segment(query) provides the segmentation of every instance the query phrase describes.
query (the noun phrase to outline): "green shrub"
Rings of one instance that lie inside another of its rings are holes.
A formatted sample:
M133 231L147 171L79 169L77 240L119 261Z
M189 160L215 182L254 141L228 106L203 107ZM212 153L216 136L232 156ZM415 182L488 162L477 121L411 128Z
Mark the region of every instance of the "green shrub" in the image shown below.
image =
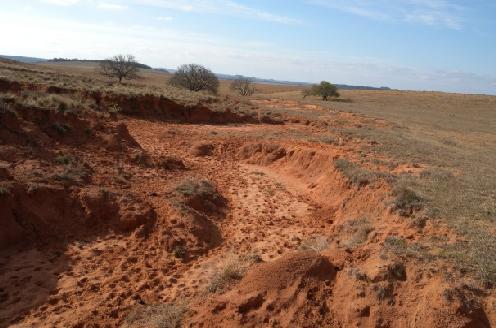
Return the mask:
M308 96L321 96L324 101L327 101L330 97L334 97L338 98L340 95L338 91L337 92L337 87L329 82L323 80L320 84L316 85L312 85L310 88L303 90L303 96L304 98Z
M70 155L60 154L56 156L54 160L57 164L66 165L68 165L74 162L74 158Z
M67 134L70 130L71 129L69 125L65 124L66 123L55 122L52 126L53 130L55 130L59 135L63 135Z
M10 190L8 188L4 187L1 187L0 185L0 197L6 196L10 195Z

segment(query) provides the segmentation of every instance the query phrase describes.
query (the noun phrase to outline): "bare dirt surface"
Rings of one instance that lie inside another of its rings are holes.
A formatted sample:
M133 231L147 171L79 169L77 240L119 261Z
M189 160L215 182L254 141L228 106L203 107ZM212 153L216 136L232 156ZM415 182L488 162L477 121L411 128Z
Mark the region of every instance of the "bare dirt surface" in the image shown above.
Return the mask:
M201 122L162 120L130 115L86 116L17 107L17 114L1 112L0 151L0 327L419 327L489 327L496 324L495 296L491 286L478 282L439 256L440 249L425 246L426 241L441 239L454 243L461 238L446 224L421 211L414 196L403 190L409 202L394 200L390 181L399 175L420 176L429 166L421 163L390 166L379 161L359 167L354 164L371 154L368 141L332 132L334 127L345 125L391 130L394 124L349 113L326 111L315 105L299 105L298 101L256 100L252 102L268 104L272 110L291 111L285 116L278 115L281 124L237 116L236 122L219 121L220 114L203 116ZM299 117L298 110L313 111L309 116ZM168 110L160 104L155 110Z

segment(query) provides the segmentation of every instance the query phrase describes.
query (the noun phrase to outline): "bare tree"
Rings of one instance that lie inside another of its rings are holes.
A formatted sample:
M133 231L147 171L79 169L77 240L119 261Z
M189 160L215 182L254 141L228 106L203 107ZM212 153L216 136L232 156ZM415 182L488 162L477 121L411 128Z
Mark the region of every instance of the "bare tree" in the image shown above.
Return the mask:
M245 96L249 96L253 95L255 91L255 87L251 80L245 77L241 76L236 76L236 78L231 84L231 90L239 92L240 95Z
M214 94L217 94L219 85L219 81L216 75L210 70L200 65L196 64L186 64L179 67L170 80L169 83L174 86L178 87L182 87L196 92L204 90L208 91Z
M116 55L101 62L100 67L100 72L101 74L110 78L115 78L119 80L121 84L123 79L130 80L138 78L139 65L134 56L130 55Z

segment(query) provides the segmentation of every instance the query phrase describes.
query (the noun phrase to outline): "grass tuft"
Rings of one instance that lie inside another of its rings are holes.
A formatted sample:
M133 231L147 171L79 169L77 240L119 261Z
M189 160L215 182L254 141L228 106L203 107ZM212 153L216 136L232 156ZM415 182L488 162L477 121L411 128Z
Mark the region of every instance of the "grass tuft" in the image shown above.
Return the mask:
M64 123L56 122L52 124L52 129L55 131L60 135L64 135L68 133L71 129L71 127Z
M374 230L368 219L365 216L360 218L354 219L347 222L341 228L344 233L351 235L350 239L347 240L343 243L345 247L349 249L353 249L357 247L367 241L369 234Z
M5 187L0 187L0 197L6 196L10 195L11 192L9 191L11 190Z
M405 186L398 186L393 189L393 194L395 198L393 202L393 207L400 215L404 216L408 216L412 215L416 211L422 210L423 204L423 200L416 192L409 188Z
M323 236L314 236L310 238L303 241L300 245L298 249L301 251L313 251L320 252L328 248L329 244L327 237Z
M137 327L164 328L181 328L185 313L186 313L187 309L184 305L168 303L165 304L149 305L144 306L140 305L135 306L129 313L125 319L126 327Z

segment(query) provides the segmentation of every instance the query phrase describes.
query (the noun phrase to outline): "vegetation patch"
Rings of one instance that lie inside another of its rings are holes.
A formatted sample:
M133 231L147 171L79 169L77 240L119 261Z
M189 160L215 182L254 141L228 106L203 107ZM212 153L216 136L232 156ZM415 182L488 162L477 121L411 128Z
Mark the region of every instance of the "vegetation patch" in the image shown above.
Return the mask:
M151 305L138 305L132 308L125 320L126 326L130 328L133 327L168 328L181 328L184 317L187 310L186 306L180 304L168 303L163 304Z
M225 291L229 286L242 279L249 267L255 263L259 263L263 261L258 254L247 254L237 257L233 257L227 260L225 264L218 270L214 274L210 282L207 287L207 291L211 293L217 293Z
M400 237L394 236L388 236L384 242L384 246L381 253L381 257L387 258L389 253L399 257L404 258L415 258L419 260L431 260L435 258L435 256L429 253L429 248L422 244L418 243L408 244L406 240Z
M64 135L68 133L71 129L71 128L68 124L57 122L56 122L52 124L52 129L60 135Z
M216 189L213 184L208 181L204 180L198 181L188 180L176 187L176 191L181 194L185 196L206 195L211 195L216 193Z
M73 183L78 183L88 177L89 173L89 171L84 165L75 163L71 163L69 164L64 166L64 168L63 172L54 176L55 180L57 180L66 183L64 182Z
M354 185L360 187L365 186L381 178L389 178L386 174L378 172L373 172L369 170L363 168L354 163L342 158L335 160L334 164L335 168L339 171Z
M226 287L243 278L246 269L239 260L230 260L227 264L214 274L212 279L207 287L207 291L211 293L215 293L225 291Z
M298 249L301 251L313 251L320 252L328 248L329 244L329 241L327 237L323 236L314 236L308 239L304 240L303 240Z
M346 234L350 235L350 238L343 243L344 246L349 249L353 249L357 247L366 242L370 233L374 230L367 217L362 217L360 218L354 219L347 222L341 227L341 231Z
M177 245L179 246L175 246L172 251L173 254L176 258L183 259L187 257L187 251L186 247L182 245Z
M55 163L62 165L68 165L75 162L75 160L73 156L65 154L59 154L54 158Z
M0 186L0 197L2 197L10 195L10 189L9 189L6 187Z
M441 256L452 261L460 271L465 271L474 272L479 279L488 284L494 284L496 281L496 246L494 234L482 229L477 229L477 231L472 231L467 234L473 238L464 241L460 241L452 245L446 245L445 248L441 254Z
M400 215L404 216L408 216L412 215L416 211L422 210L423 204L423 200L416 192L409 188L405 186L398 186L393 189L393 194L395 198L393 202L393 207Z

